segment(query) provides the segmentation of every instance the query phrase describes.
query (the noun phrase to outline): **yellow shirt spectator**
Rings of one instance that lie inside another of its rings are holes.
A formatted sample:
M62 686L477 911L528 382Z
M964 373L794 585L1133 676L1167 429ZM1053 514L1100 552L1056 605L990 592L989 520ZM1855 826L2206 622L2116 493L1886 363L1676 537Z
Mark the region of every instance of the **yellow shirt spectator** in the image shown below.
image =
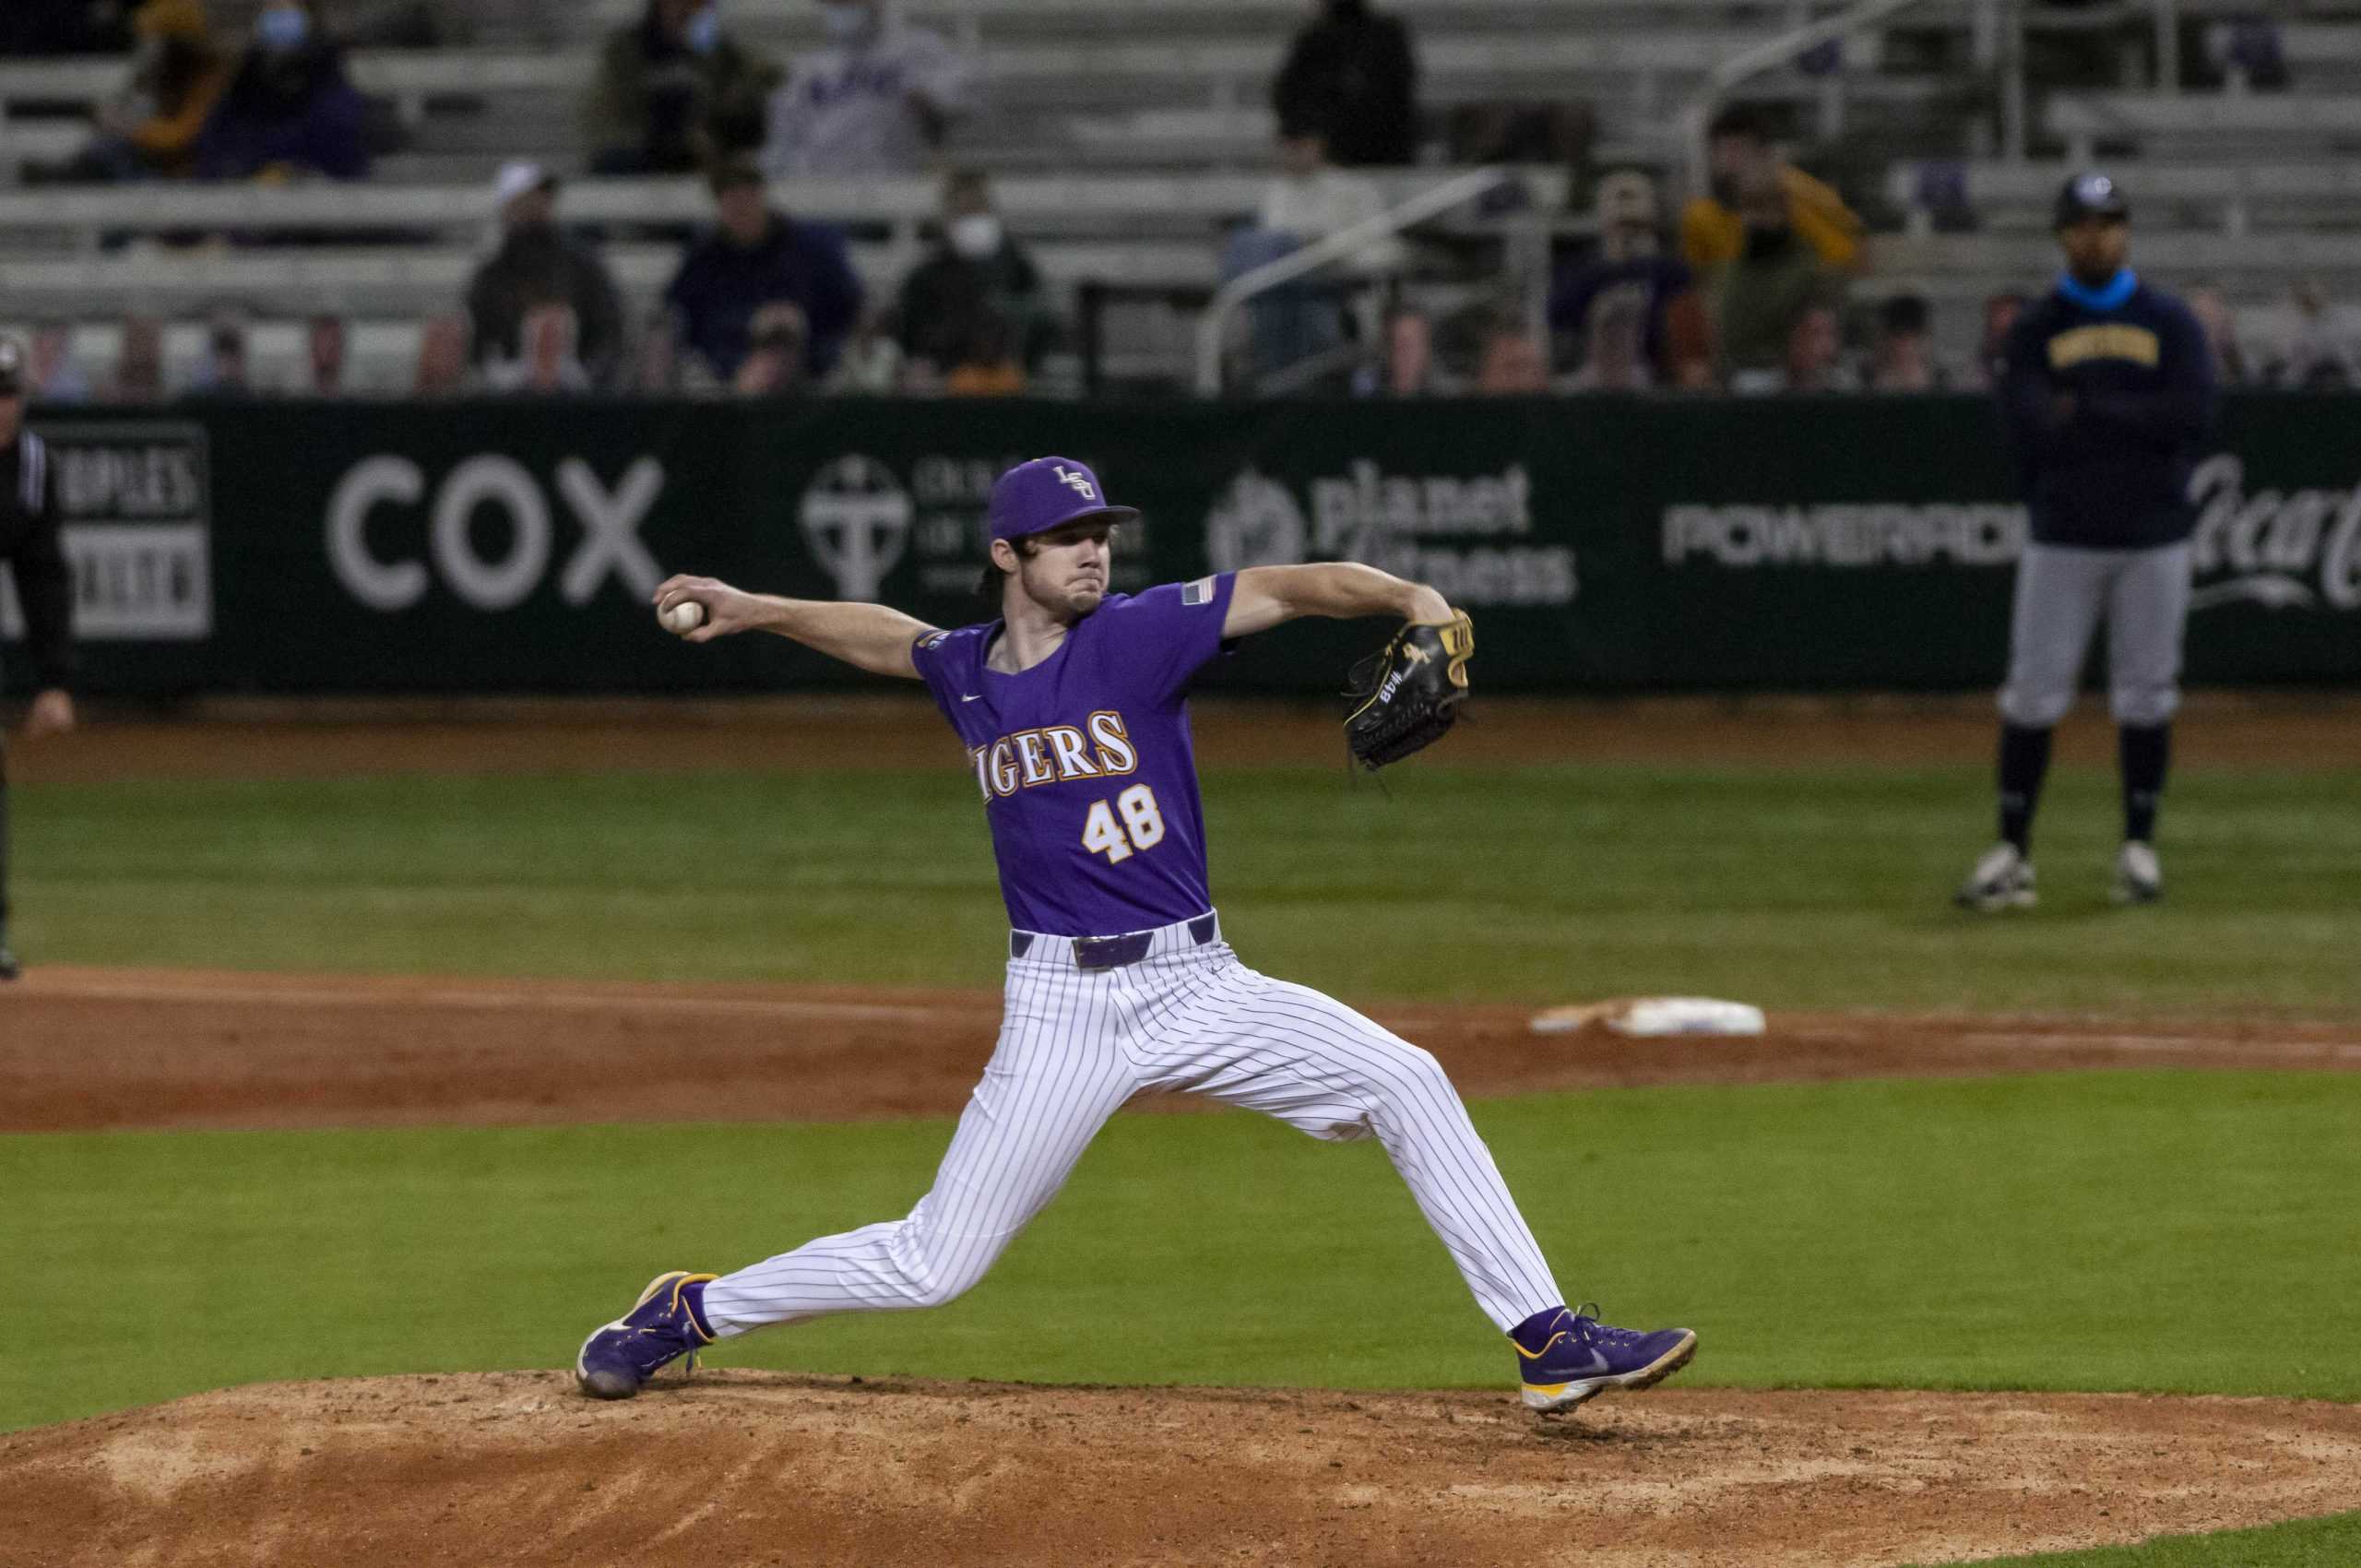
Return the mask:
M1788 200L1791 223L1797 236L1814 250L1827 267L1851 273L1863 266L1864 225L1832 187L1794 166L1782 166L1777 176ZM1713 271L1740 255L1745 233L1738 213L1716 199L1701 197L1689 202L1681 220L1681 248L1684 258L1701 272Z

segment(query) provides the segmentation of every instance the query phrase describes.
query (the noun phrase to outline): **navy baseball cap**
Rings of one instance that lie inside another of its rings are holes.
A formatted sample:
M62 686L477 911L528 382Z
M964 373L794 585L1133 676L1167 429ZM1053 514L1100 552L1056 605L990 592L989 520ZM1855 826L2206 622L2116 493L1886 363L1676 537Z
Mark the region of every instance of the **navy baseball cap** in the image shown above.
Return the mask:
M1109 505L1095 473L1087 466L1072 459L1051 456L1030 460L1008 469L996 481L988 506L990 538L1010 540L1051 529L1085 518L1102 517L1114 523L1138 517L1136 508Z
M2129 204L2117 183L2106 173L2085 172L2070 178L2059 191L2054 211L2054 227L2063 228L2087 217L2100 217L2129 220Z

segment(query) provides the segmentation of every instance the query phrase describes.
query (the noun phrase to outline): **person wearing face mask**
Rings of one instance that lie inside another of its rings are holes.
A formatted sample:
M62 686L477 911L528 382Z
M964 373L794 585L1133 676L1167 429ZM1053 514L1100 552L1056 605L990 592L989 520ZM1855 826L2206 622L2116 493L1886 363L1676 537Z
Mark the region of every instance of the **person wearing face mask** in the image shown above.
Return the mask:
M883 0L816 0L828 44L792 61L787 81L771 97L764 161L773 177L919 172L945 137L950 123L969 107L975 64L939 34L891 18Z
M1865 227L1833 188L1789 163L1772 140L1768 124L1760 112L1743 105L1725 110L1712 121L1708 135L1710 192L1693 198L1683 212L1680 237L1683 258L1701 274L1709 274L1737 258L1746 244L1746 221L1738 208L1741 192L1767 182L1777 187L1786 206L1786 225L1829 267L1850 273L1859 271L1865 263Z
M310 174L358 180L370 171L366 102L344 74L341 50L321 31L311 0L272 0L255 17L254 36L232 79L198 137L196 164L198 176L210 179L283 178Z
M617 291L603 261L590 246L564 233L555 220L558 181L539 164L517 160L502 167L494 182L493 197L503 229L502 245L476 270L466 299L472 337L469 357L486 386L504 390L522 383L527 372L527 321L537 307L560 303L571 309L575 326L573 350L591 388L611 387L623 357L623 318Z
M739 43L723 27L720 0L649 0L641 19L609 35L587 106L593 172L609 175L694 172L761 145L765 100L781 76L774 64Z
M766 305L785 302L800 312L803 379L816 381L832 368L860 311L863 291L850 267L843 236L826 226L790 219L769 208L762 172L750 160L727 162L710 178L718 218L715 230L690 247L665 294L678 341L701 359L717 382L732 382L753 346L754 326Z
M1046 300L1038 270L1022 246L1005 233L1001 218L993 211L989 182L979 171L955 172L944 184L941 240L931 255L904 279L892 316L892 331L911 362L947 376L966 366L1015 361L1027 374L1038 371L1043 355L1055 346L1057 325Z
M1274 85L1273 106L1279 123L1314 128L1323 136L1330 159L1339 166L1399 165L1416 162L1418 119L1416 99L1416 63L1408 32L1402 20L1373 12L1366 0L1322 0L1315 18L1297 34Z
M1833 272L1791 225L1789 202L1773 170L1753 171L1738 200L1744 229L1741 253L1713 274L1707 291L1719 344L1721 380L1735 392L1774 392L1786 386L1790 348L1797 327L1811 309L1841 303L1841 276Z

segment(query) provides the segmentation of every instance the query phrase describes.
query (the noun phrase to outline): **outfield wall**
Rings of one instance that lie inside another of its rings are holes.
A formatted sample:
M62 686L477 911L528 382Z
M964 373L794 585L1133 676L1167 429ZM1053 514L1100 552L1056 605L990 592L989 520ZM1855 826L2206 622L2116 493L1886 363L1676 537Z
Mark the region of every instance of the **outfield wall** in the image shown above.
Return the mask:
M433 405L226 403L34 419L59 455L89 690L121 695L764 691L862 679L774 637L692 648L655 631L647 599L663 575L690 570L800 597L885 599L941 625L974 620L981 517L991 478L1011 460L1054 451L1094 464L1114 497L1148 514L1117 556L1118 588L1266 563L1356 557L1434 582L1477 615L1481 680L1497 690L1970 689L1999 679L2011 565L2025 537L1987 404L1973 397L1750 400L1593 398L1436 402L1123 405L848 400L797 405L505 400ZM2217 447L2193 481L2203 510L2189 667L2194 683L2361 681L2361 398L2252 394L2228 400ZM1240 688L1331 690L1371 629L1323 625L1248 644L1213 680ZM0 588L0 637L21 636L13 595Z

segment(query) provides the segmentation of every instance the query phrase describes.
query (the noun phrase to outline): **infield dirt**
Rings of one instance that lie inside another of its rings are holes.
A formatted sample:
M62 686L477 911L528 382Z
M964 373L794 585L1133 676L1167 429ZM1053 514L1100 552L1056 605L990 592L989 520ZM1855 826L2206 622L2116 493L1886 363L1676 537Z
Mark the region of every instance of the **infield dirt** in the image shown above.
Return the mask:
M831 1380L729 1371L607 1406L577 1398L562 1373L528 1372L251 1386L0 1439L0 1536L21 1564L273 1563L380 1568L418 1562L909 1564L1584 1564L1591 1568L1800 1568L1950 1561L2234 1526L2361 1507L2361 1408L2304 1402L2121 1396L1666 1390L1599 1403L1547 1431L1502 1395L1058 1388Z

